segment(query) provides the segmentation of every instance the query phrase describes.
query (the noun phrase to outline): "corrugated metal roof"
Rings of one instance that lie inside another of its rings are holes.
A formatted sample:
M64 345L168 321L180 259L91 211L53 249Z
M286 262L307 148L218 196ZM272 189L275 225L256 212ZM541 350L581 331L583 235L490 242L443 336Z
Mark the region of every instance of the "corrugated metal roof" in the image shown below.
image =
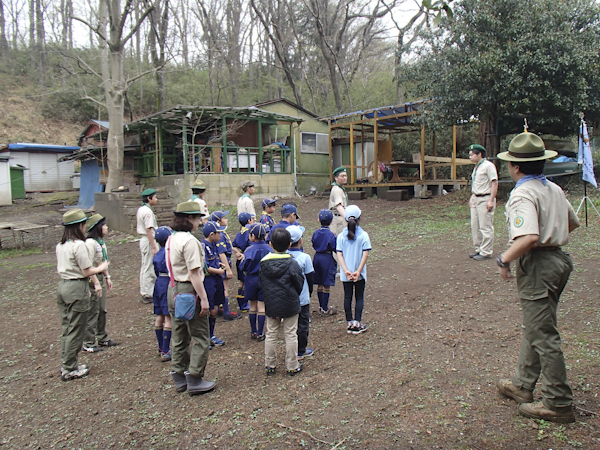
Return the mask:
M109 129L109 121L103 121L92 119L90 121L95 123L107 129Z

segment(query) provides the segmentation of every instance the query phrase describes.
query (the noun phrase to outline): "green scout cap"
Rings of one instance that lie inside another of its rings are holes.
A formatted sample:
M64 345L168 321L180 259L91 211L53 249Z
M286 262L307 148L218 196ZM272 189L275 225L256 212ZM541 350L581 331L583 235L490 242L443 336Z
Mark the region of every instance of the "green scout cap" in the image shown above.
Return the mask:
M339 167L333 170L333 176L335 177L341 173L344 172L346 172L346 168L342 166Z
M545 150L545 146L543 140L538 136L532 133L525 132L518 135L510 142L508 151L498 154L499 159L507 161L516 162L537 161L552 158L558 155L557 151Z
M469 146L469 151L476 150L478 150L487 153L487 150L482 146L478 144L474 144Z
M87 229L90 230L102 220L105 218L102 215L98 214L93 214L87 221Z
M176 215L180 214L197 215L203 215L200 209L200 205L194 201L186 201L188 202L179 203L174 214Z
M156 189L148 188L149 189L145 189L140 195L143 197L152 195L156 193L157 192Z
M83 210L79 209L75 209L70 211L69 211L63 215L63 226L70 225L82 222L88 219Z
M206 190L206 187L203 181L199 179L196 179L191 188L192 189Z

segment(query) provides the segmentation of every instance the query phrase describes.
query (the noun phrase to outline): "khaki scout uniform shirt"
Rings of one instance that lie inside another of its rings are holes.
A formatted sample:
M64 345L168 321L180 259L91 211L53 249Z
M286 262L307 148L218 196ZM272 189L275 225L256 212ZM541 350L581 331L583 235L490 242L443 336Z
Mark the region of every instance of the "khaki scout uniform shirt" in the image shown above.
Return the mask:
M171 237L167 245L166 252L172 267L167 264L168 269L172 268L172 272L174 280L180 282L190 282L189 271L199 268L202 279L204 281L204 262L205 260L201 242L197 239L189 232L175 232Z
M344 190L340 186L336 185L332 185L329 201L329 209L333 211L337 215L337 211L336 207L341 204L345 209L348 205L347 196Z
M103 256L102 252L102 248L100 244L96 240L92 238L88 238L85 242L87 248L94 267L96 267L102 263Z
M207 217L209 216L208 208L206 202L198 196L194 194L191 198L190 201L194 201L198 203L200 206L200 210L203 215Z
M574 229L580 224L573 208L560 187L548 180L545 187L539 180L529 180L517 187L512 191L506 206L507 223L509 229L510 245L516 238L527 235L539 235L539 239L534 247L558 247L568 244L569 225Z
M237 203L237 211L238 215L243 212L246 212L256 217L254 205L252 200L248 194L244 193L239 199Z
M487 160L483 160L474 168L472 175L472 193L479 196L491 194L492 185L492 181L498 180L497 170L494 164Z
M156 218L151 208L147 204L143 204L138 210L136 215L137 221L137 232L139 235L146 236L146 230L149 228L156 230L158 227Z
M59 243L56 247L57 265L57 271L62 279L81 279L85 278L82 272L82 269L89 269L92 265L92 259L88 250L84 242L80 240L69 240L63 244Z

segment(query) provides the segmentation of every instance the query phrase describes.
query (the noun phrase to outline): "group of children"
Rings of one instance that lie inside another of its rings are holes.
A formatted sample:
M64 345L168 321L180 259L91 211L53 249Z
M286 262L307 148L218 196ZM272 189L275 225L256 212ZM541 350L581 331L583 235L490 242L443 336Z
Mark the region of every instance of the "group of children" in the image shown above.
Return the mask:
M224 321L239 320L243 315L229 310L229 283L233 276L231 258L235 257L237 277L239 284L236 296L240 312L248 312L251 340L265 341L265 359L267 375L275 372L275 345L278 328L283 327L286 344L286 359L287 373L292 376L302 370L301 359L314 355L314 350L308 346L310 315L310 298L316 284L320 315L327 316L336 314L336 309L329 305L330 290L335 284L338 259L341 269L339 275L344 285L344 304L348 334L360 334L367 329L361 321L364 302L364 290L366 278L366 261L371 248L368 234L359 227L361 210L353 204L347 208L346 219L349 225L337 238L329 228L334 214L329 210L321 210L318 217L321 226L312 236L312 244L316 253L313 259L303 251L305 229L298 222L299 218L296 205L292 203L284 204L281 209L281 221L276 224L272 217L277 201L268 198L262 201L263 213L258 223L254 215L244 211L237 216L241 228L232 241L227 233L229 211L214 211L202 228L202 247L205 254L204 285L209 301L210 344L212 349L226 343L215 335L217 316L222 315ZM164 246L172 231L167 227L159 227L154 238L162 246L154 258L154 267L157 278L154 291L155 332L162 361L170 361L170 317L167 304L169 277L166 266ZM352 310L353 293L356 299L354 316Z

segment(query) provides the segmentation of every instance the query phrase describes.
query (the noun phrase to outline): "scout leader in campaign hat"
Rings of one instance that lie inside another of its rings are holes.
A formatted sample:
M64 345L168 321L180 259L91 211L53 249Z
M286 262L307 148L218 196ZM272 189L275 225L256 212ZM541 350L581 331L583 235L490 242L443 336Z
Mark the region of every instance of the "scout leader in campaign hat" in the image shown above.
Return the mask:
M498 154L498 158L505 161L514 162L538 161L553 158L559 154L556 151L546 150L543 140L538 136L532 133L525 132L518 135L510 142L508 151Z
M176 216L193 215L199 215L203 216L203 214L198 203L194 201L189 201L178 204L174 213Z
M63 220L62 225L65 226L76 224L87 220L86 214L80 209L76 209L69 211L63 215Z

